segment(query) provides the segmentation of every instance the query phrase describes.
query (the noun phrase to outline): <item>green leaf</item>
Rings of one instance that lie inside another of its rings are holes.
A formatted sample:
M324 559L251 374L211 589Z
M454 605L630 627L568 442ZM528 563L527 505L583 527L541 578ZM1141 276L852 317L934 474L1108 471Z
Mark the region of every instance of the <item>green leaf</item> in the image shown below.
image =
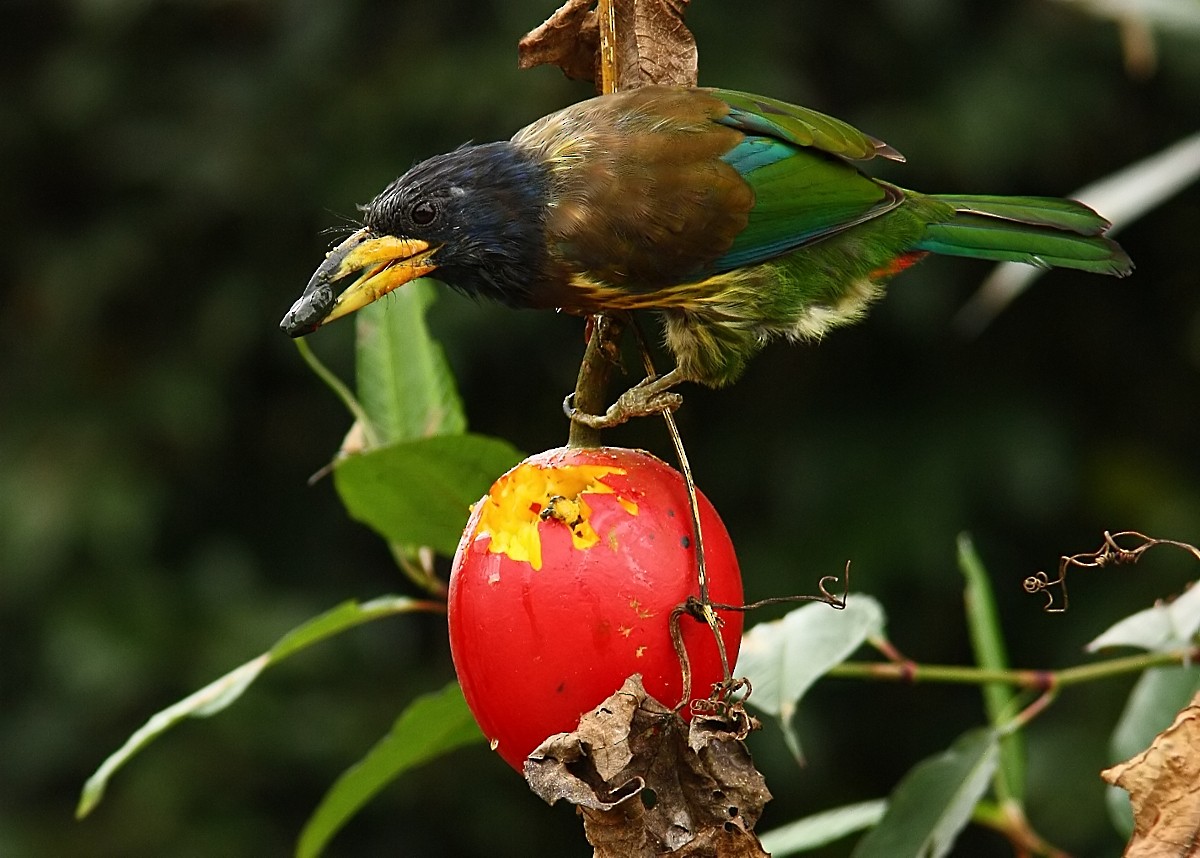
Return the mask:
M365 603L346 602L308 621L287 633L269 650L235 669L183 699L155 714L125 742L123 746L107 758L85 784L76 811L77 819L87 816L101 800L111 776L137 753L163 733L185 718L212 716L232 704L266 668L311 645L362 623L386 616L428 609L432 603L388 595Z
M977 666L987 670L1006 670L1010 665L996 607L991 581L968 534L961 534L958 539L958 564L966 582L964 595L969 630ZM1023 799L1025 778L1025 754L1023 734L1013 731L1001 739L1001 754L997 793L1001 801L1011 798L1019 802ZM1011 709L1016 694L1011 686L1001 683L989 683L981 687L990 724L997 727L1014 714Z
M1110 738L1109 748L1110 760L1114 763L1126 760L1145 750L1159 734L1171 724L1176 715L1200 689L1200 665L1187 667L1163 667L1149 669L1142 674L1129 695L1123 712ZM1106 797L1110 816L1115 827L1127 838L1133 832L1133 819L1128 792L1117 787L1109 786Z
M779 620L757 624L744 635L736 670L737 675L749 677L753 691L747 702L769 715L778 718L790 750L799 759L801 754L798 740L791 725L791 719L802 696L820 676L852 654L867 638L881 636L884 623L883 611L877 600L857 593L847 601L845 610L833 610L827 604L812 603L792 611Z
M390 542L404 546L428 546L445 555L454 554L471 505L484 495L494 481L524 457L514 448L502 440L471 434L439 436L394 444L339 459L334 466L335 485L350 516L374 529Z
M999 746L997 733L989 728L978 728L961 735L950 749L920 762L908 773L893 792L883 819L856 846L851 858L940 858L948 853L958 834L970 820L973 809L985 792L998 764Z
M815 849L878 823L886 811L888 801L880 799L835 808L800 819L763 834L760 839L763 849L776 858Z
M439 692L423 695L412 702L399 717L389 733L374 746L361 761L343 773L326 794L302 831L296 850L297 858L310 858L319 854L330 840L358 810L389 783L408 770L465 745L485 741L467 706L458 683L451 683Z
M1087 651L1094 652L1108 647L1121 646L1131 646L1154 652L1168 652L1186 648L1192 645L1192 640L1200 629L1200 583L1196 583L1171 602L1160 603L1120 620L1087 645Z
M381 444L441 435L461 434L467 428L461 401L441 346L430 336L425 319L425 311L435 298L434 285L426 280L417 280L390 294L387 299L364 307L357 315L357 346L356 353L358 398Z
M1193 665L1189 667L1176 666L1152 668L1142 673L1127 699L1125 707L1112 733L1109 749L1112 763L1125 760L1145 750L1160 732L1168 727L1181 709L1188 704L1200 687L1200 666Z

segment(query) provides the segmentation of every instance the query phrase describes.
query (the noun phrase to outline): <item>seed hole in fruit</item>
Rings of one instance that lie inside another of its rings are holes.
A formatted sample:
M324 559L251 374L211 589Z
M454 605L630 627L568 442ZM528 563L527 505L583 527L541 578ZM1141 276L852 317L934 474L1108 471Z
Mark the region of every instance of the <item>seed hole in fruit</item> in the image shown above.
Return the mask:
M552 518L569 526L575 550L586 550L599 542L599 537L588 521L592 511L585 496L601 494L616 495L616 501L628 515L638 515L638 503L619 495L603 481L604 476L626 474L621 468L598 465L579 465L557 468L525 462L497 480L481 503L474 538L490 536L489 552L504 554L514 560L528 562L536 570L541 568L542 561L539 525Z

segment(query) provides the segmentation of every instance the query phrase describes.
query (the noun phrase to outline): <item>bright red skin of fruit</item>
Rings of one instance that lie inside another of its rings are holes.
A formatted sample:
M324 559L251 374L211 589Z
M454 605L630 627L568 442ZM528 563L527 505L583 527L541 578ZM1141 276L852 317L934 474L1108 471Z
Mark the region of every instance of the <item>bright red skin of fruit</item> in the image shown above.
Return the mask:
M454 560L449 589L448 616L452 655L465 698L482 729L502 757L519 772L527 755L552 734L574 730L580 717L614 693L632 673L641 673L647 692L668 706L675 706L682 694L681 670L669 631L669 613L690 595L698 595L691 517L683 479L678 472L646 452L617 448L564 448L535 455L501 478L474 509ZM715 603L742 604L741 575L728 534L709 501L699 496L710 596ZM574 497L541 518L548 496L538 503L504 494L498 487L525 467L551 468L579 485L578 474L613 468ZM514 507L512 514L537 528L541 566L490 549L496 535L481 531L483 513L489 497ZM705 698L724 673L715 640L708 626L684 616L679 623L692 668L692 699ZM722 612L722 634L730 667L736 663L743 621L741 612ZM583 517L598 539L589 547L579 548L569 525L581 526L576 500L584 501Z

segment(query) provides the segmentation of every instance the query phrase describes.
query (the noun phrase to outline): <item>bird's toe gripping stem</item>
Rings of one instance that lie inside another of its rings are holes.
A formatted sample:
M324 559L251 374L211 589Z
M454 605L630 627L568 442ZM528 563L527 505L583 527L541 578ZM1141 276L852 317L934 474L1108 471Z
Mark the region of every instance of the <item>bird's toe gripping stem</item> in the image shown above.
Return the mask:
M662 376L646 379L624 392L603 414L598 415L579 412L574 405L574 393L568 395L563 402L563 411L569 419L596 429L606 429L622 424L633 418L658 414L676 409L683 403L682 395L669 389L682 380L675 370Z

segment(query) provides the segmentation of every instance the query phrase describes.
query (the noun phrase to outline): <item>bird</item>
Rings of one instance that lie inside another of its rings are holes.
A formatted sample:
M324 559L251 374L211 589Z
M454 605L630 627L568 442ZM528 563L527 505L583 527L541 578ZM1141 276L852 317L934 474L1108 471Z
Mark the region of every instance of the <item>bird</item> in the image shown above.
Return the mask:
M903 162L898 150L834 117L768 97L716 88L650 86L586 99L531 123L507 141L466 145L416 164L362 208L361 227L329 252L281 323L283 332L299 338L419 277L431 277L462 293L517 308L546 308L584 316L657 311L674 368L631 387L602 414L571 414L572 418L601 429L679 405L675 386L686 381L719 388L737 380L751 358L772 340L806 341L860 319L891 279L931 253L1066 268L1124 277L1134 268L1127 253L1105 234L1111 223L1081 202L1051 197L918 193L868 175L862 167L874 158Z

